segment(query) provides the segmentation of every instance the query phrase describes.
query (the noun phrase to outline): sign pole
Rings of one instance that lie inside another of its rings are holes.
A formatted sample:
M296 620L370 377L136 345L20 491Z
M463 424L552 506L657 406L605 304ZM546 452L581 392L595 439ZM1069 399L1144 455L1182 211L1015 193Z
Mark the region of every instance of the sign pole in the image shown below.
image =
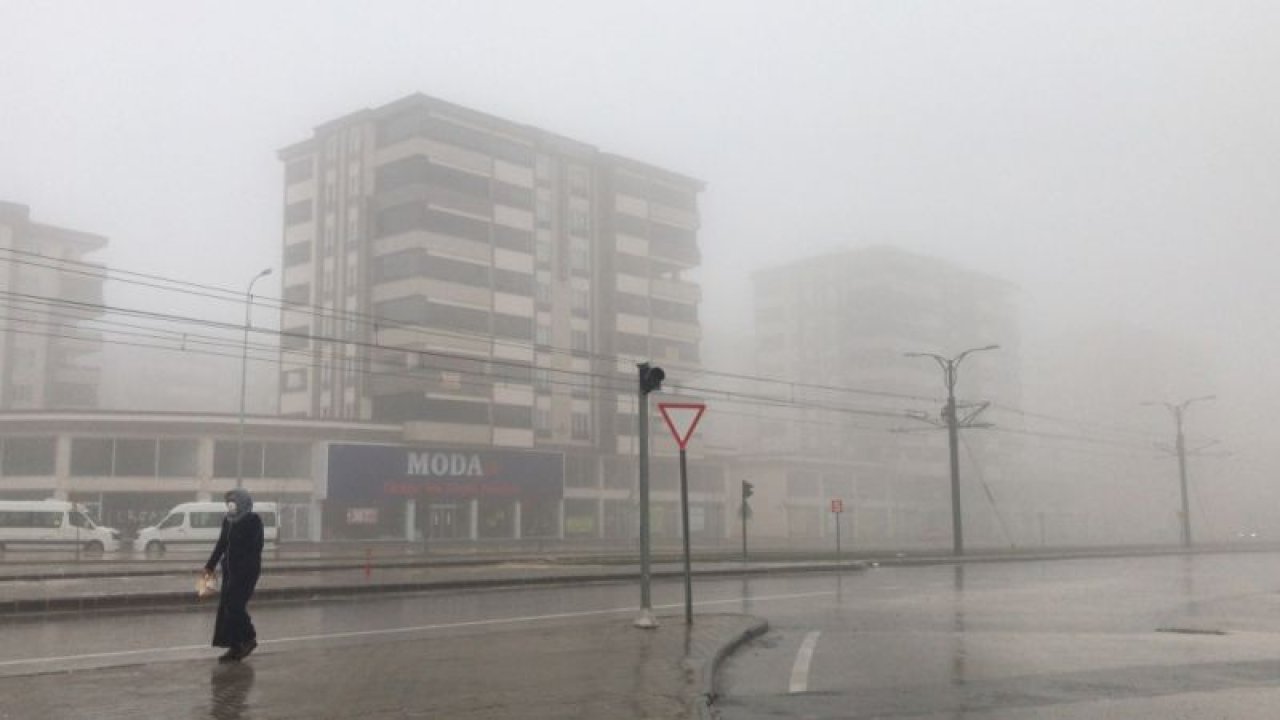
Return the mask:
M835 528L836 532L835 536L836 542L836 548L837 556L841 554L841 526L840 520L841 514L837 512L835 515Z
M834 517L835 523L835 528L836 550L838 556L841 552L841 515L843 511L843 499L838 498L830 500L830 510Z
M692 625L692 611L691 563L690 540L690 529L688 491L686 453L685 448L681 447L679 454L680 482L683 529L684 576L685 596L685 612L686 624Z
M681 510L683 526L684 581L685 589L685 610L686 624L692 625L692 601L690 531L687 468L687 445L705 409L705 403L659 403L659 409L679 448L680 490Z

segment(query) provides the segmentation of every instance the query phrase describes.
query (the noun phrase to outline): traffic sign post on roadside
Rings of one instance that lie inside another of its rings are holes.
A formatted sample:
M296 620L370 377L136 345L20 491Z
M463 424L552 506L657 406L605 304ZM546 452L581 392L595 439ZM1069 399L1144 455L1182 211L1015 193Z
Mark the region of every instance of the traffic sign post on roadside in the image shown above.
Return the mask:
M702 403L670 403L658 403L659 409L679 448L680 485L683 538L685 600L685 610L686 624L692 624L692 605L690 529L686 452L687 444L707 407Z
M840 497L830 500L831 513L835 516L836 544L836 551L838 556L841 552L840 532L841 528L840 516L843 511L843 501Z

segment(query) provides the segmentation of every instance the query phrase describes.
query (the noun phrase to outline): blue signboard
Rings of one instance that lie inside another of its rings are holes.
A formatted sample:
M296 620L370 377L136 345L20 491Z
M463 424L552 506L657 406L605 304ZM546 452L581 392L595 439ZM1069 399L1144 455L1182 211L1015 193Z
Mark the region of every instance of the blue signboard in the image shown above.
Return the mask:
M559 499L563 494L564 460L562 454L511 450L477 450L453 448L347 444L331 444L328 453L328 498L341 501L369 501L398 498L445 502L482 498L541 499Z

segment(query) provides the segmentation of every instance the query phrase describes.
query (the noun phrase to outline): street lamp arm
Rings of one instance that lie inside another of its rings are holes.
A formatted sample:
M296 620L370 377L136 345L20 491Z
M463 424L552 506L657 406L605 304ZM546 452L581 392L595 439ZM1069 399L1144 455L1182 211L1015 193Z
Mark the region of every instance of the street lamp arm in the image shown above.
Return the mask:
M1179 404L1179 409L1184 409L1196 402L1211 401L1216 399L1216 395L1207 395L1203 396L1200 396L1188 399Z
M974 353L999 349L1000 346L996 344L993 344L982 347L968 349L962 352L954 358L954 362L958 365L967 355Z

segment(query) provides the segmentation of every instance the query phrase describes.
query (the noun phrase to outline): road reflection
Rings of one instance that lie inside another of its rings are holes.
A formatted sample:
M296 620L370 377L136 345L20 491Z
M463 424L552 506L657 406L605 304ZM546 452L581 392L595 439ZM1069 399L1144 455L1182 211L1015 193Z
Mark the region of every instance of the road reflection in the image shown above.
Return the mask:
M210 716L216 720L246 720L250 719L248 697L253 687L255 676L255 670L251 664L243 663L216 664L211 671L210 682Z

